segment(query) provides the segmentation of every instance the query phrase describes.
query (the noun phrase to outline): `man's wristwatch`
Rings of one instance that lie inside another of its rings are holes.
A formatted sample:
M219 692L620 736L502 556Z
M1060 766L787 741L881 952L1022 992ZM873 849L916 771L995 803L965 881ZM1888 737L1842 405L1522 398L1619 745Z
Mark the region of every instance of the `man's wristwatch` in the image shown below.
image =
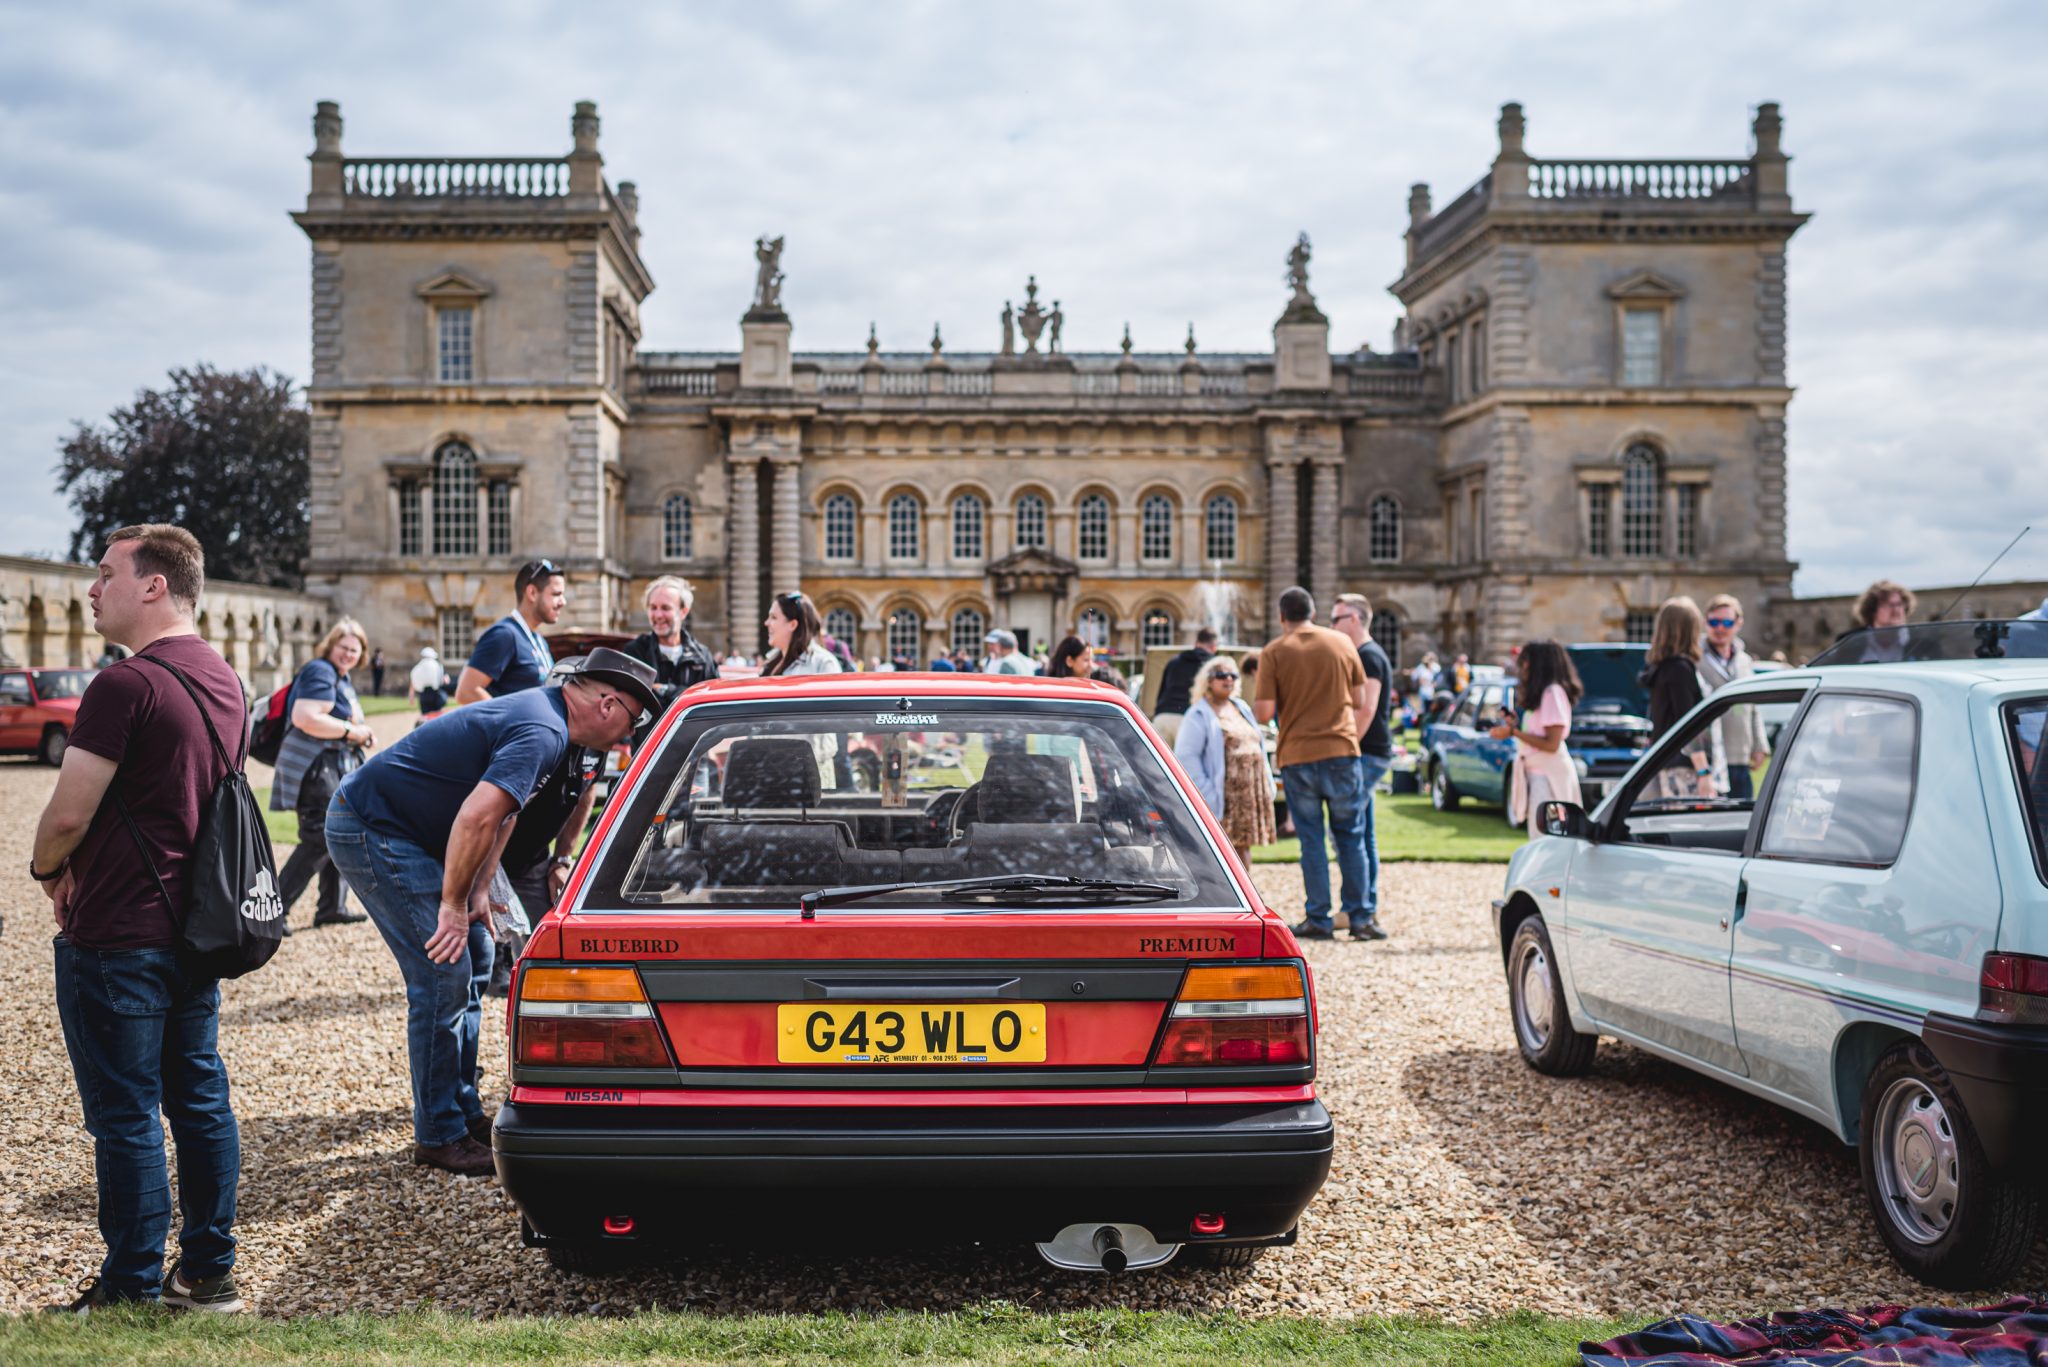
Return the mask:
M39 882L50 882L59 879L65 872L68 861L61 861L54 871L47 873L41 873L36 870L34 863L33 854L29 861L29 872L32 878Z

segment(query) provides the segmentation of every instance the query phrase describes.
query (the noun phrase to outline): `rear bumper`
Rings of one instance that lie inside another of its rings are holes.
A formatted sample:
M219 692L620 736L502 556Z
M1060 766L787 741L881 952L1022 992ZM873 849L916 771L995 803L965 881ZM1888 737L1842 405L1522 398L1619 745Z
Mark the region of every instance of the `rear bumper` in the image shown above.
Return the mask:
M2038 1172L2040 1136L2048 1129L2048 1027L2007 1026L1936 1013L1926 1016L1921 1037L1956 1086L1990 1163L1999 1170Z
M1162 1242L1270 1242L1286 1236L1328 1176L1335 1130L1320 1101L1253 1105L873 1109L642 1108L508 1103L498 1112L493 1139L499 1179L541 1242L599 1242L606 1216L631 1216L639 1239L713 1241L771 1229L777 1241L1010 1238L1045 1242L1069 1224L1092 1221L1140 1224ZM1220 1237L1188 1240L1196 1214L1222 1214L1228 1223Z

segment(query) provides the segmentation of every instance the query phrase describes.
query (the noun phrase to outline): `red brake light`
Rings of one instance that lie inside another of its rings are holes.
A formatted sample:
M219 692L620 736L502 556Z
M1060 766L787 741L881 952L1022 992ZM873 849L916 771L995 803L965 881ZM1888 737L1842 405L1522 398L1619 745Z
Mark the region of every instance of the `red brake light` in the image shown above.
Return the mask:
M523 1017L518 1024L518 1060L522 1065L550 1067L596 1067L665 1068L671 1066L668 1053L651 1018L621 1019L561 1017Z
M1161 1066L1250 1066L1307 1063L1309 1055L1307 1017L1241 1019L1195 1018L1173 1020L1155 1061Z
M1298 961L1198 965L1189 969L1171 1011L1169 1025L1154 1061L1156 1066L1249 1066L1306 1064L1310 1058L1305 969Z
M1980 981L1980 1005L1977 1015L1980 1020L2003 1024L2048 1025L2048 958L2011 953L1989 953L1984 956Z

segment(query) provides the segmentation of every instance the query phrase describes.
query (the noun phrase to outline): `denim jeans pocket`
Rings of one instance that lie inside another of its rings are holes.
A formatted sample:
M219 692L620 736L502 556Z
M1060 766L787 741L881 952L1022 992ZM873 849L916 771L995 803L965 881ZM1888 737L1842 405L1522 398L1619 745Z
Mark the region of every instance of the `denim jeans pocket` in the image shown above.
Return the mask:
M176 974L174 953L170 950L139 949L97 952L101 977L108 1004L117 1015L146 1016L163 1013L171 1008Z

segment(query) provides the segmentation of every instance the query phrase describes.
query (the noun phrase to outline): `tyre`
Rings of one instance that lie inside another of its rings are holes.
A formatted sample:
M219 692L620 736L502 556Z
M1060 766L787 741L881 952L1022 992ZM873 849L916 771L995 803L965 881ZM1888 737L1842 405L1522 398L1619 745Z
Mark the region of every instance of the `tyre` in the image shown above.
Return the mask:
M618 1274L632 1267L638 1260L636 1251L626 1246L561 1244L550 1244L546 1250L549 1262L558 1271L579 1276L604 1276Z
M1191 1267L1206 1268L1244 1268L1255 1264L1267 1249L1263 1245L1196 1245L1183 1247L1182 1257Z
M1881 1236L1900 1267L1920 1280L1945 1289L1966 1290L1996 1286L2016 1272L2030 1252L2038 1223L2040 1196L2026 1181L1992 1171L1961 1099L1933 1054L1918 1040L1903 1041L1882 1055L1869 1076L1862 1103L1859 1154L1864 1189Z
M863 750L855 753L850 760L858 791L873 793L881 790L881 764L879 758L871 751Z
M1507 974L1512 1019L1520 1053L1528 1065L1546 1075L1564 1077L1586 1073L1594 1058L1599 1037L1577 1031L1571 1024L1554 951L1541 915L1531 915L1518 923L1507 955Z
M52 767L60 767L65 753L68 748L68 731L60 726L51 726L45 730L37 752L42 762Z
M1442 761L1438 760L1430 766L1429 790L1432 807L1437 811L1446 812L1456 810L1459 805L1461 796L1448 777Z

